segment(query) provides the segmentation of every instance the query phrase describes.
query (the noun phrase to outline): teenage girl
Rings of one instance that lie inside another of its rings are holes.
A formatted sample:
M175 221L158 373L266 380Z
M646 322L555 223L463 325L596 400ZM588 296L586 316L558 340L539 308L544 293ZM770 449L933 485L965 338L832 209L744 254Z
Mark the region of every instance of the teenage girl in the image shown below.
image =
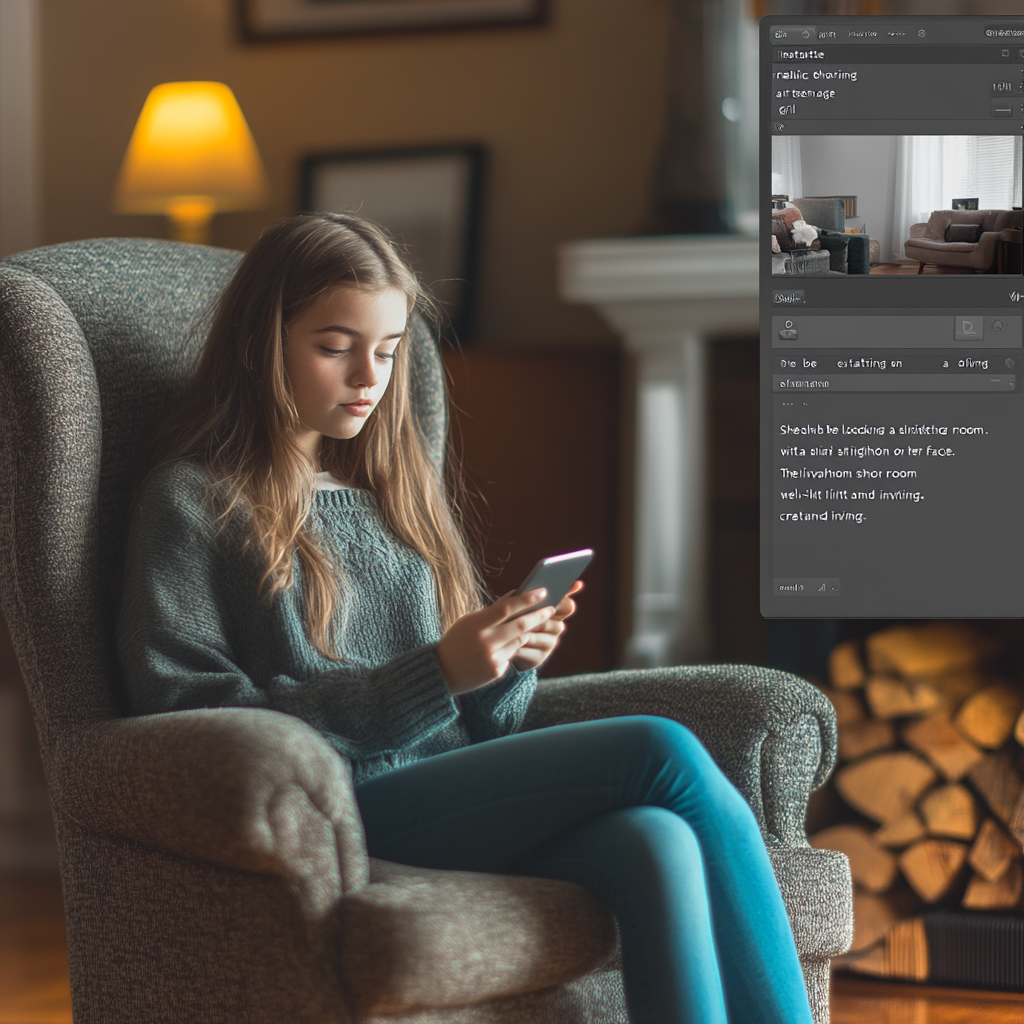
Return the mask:
M667 719L637 716L518 733L536 686L536 670L552 654L576 606L571 598L541 609L539 590L487 603L438 467L433 463L410 400L409 317L429 300L382 230L354 216L319 214L290 218L268 229L244 259L222 297L186 401L162 430L136 487L117 640L131 706L138 715L200 707L267 707L305 719L351 762L370 856L418 866L551 877L582 883L607 901L620 926L627 1005L633 1024L809 1024L811 1016L789 923L753 813L689 730Z

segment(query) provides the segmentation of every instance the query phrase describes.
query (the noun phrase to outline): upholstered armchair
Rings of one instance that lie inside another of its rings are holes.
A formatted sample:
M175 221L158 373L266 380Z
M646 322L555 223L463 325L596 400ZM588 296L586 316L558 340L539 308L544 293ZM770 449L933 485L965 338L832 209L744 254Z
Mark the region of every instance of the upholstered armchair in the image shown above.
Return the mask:
M125 718L113 643L115 555L123 533L130 482L149 428L180 395L190 359L202 342L208 309L235 269L239 253L150 240L95 240L32 250L0 262L0 599L33 706L57 827L67 920L74 1015L77 1024L249 1022L316 1024L608 1024L626 1021L612 918L595 896L571 884L536 879L417 869L368 859L347 765L314 729L296 718L261 709L210 709ZM759 668L716 667L617 672L545 681L525 727L641 712L678 718L695 730L750 803L761 824L795 931L816 1018L828 1020L828 960L848 946L852 928L850 876L845 856L808 847L803 822L808 795L832 770L835 747L834 711L818 690L792 676ZM436 344L419 322L412 335L416 408L439 458L443 435L443 377Z
M1017 252L1015 263L1019 265L1021 237L1021 210L936 210L931 213L928 221L911 225L904 249L907 258L919 261L918 274L922 273L927 263L961 273L1009 272L1009 268L996 267L1000 244Z

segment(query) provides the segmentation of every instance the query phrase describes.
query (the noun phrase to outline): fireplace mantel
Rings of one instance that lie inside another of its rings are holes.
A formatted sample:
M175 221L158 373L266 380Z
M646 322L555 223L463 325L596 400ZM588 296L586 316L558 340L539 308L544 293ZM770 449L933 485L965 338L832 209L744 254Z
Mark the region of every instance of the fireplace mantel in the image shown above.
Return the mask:
M710 235L590 240L565 244L560 253L560 291L564 300L592 305L636 356L637 370L632 629L623 660L630 665L662 665L699 659L710 652L707 620L706 400L705 342L718 337L757 331L758 257L757 240L747 236Z

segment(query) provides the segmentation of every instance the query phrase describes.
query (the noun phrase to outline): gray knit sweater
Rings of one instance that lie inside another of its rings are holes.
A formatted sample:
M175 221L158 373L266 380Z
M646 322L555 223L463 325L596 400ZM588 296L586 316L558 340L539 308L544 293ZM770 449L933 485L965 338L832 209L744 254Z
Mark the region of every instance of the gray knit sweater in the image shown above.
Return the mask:
M435 652L441 632L431 571L422 558L387 532L368 492L349 490L315 490L309 528L324 537L341 561L345 584L336 637L347 660L333 663L312 647L300 618L302 579L296 558L293 589L279 593L272 602L257 594L261 569L254 556L240 553L238 527L218 535L208 498L209 478L203 469L181 461L156 471L145 484L131 524L116 644L132 713L145 714L201 707L265 707L294 715L314 725L340 753L352 760L356 782L429 756L514 732L520 726L536 686L536 673L510 670L501 680L456 698L450 695Z

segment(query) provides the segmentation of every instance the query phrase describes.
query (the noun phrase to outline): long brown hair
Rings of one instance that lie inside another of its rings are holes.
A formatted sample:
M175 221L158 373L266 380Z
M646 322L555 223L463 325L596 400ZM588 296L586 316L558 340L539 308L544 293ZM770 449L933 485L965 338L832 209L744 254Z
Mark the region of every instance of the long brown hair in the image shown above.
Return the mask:
M284 220L266 229L243 260L219 302L208 338L198 360L187 400L159 432L133 490L133 506L147 477L161 465L184 459L206 467L217 482L218 518L222 530L237 519L244 522L242 550L255 550L263 568L259 589L270 598L293 585L293 556L297 554L303 577L305 626L315 648L332 660L340 660L333 624L340 605L343 567L305 526L312 505L313 475L320 467L312 465L296 442L300 423L283 364L288 324L340 286L376 291L397 287L407 296L409 312L431 306L430 299L382 229L356 216L340 214L308 214ZM484 589L456 516L456 493L446 492L442 471L432 462L410 402L408 331L397 349L390 383L362 431L350 440L323 437L319 461L334 475L374 494L385 527L427 561L433 573L441 622L445 629L462 615L482 606Z

